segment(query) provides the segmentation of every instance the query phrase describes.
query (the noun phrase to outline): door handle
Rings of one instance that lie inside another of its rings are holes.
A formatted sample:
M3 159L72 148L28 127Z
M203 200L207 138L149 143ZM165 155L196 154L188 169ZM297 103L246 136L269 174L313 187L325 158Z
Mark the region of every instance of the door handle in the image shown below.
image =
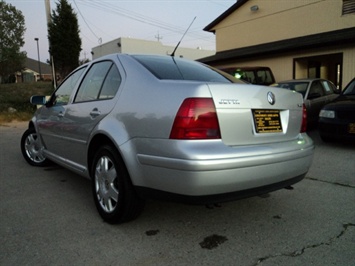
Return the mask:
M94 118L100 115L102 113L96 108L95 108L90 112L90 116L93 118Z

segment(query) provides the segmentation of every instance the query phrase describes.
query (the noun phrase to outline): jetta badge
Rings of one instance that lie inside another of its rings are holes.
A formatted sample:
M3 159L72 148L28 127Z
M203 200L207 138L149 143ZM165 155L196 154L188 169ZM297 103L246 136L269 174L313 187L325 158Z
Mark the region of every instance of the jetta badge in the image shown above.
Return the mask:
M274 105L276 100L275 101L275 96L272 92L268 92L267 94L267 98L268 102L272 105Z

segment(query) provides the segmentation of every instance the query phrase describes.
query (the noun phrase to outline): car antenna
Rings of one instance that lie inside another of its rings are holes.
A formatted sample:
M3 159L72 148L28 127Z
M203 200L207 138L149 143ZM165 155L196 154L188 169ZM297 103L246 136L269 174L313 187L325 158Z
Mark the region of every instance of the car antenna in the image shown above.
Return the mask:
M195 20L196 19L196 15L185 32L175 48L172 54L171 55L173 58L175 54L175 53L181 42L184 37L191 26Z

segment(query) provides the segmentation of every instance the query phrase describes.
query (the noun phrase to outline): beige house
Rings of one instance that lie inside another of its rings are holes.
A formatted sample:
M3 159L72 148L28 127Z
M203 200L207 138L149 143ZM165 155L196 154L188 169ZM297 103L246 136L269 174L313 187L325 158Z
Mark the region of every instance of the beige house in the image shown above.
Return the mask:
M122 37L100 45L93 48L91 53L94 60L102 56L114 53L140 54L154 54L169 55L173 52L175 47L171 46L167 46L158 41L153 41L136 39L132 38L124 38ZM215 51L205 50L198 47L195 49L189 48L185 48L180 45L176 51L175 56L182 57L189 59L194 60L209 56L215 54Z
M298 78L312 78L319 77L329 79L342 88L355 76L355 0L238 0L235 4L203 29L216 35L216 55L198 60L217 67L240 66L267 66L271 68L275 76L276 81Z
M42 62L39 63L38 60L33 59L29 58L26 58L25 65L24 69L21 71L16 73L15 78L16 76L16 83L29 82L36 82L41 80L46 81L52 81L52 70L50 65Z

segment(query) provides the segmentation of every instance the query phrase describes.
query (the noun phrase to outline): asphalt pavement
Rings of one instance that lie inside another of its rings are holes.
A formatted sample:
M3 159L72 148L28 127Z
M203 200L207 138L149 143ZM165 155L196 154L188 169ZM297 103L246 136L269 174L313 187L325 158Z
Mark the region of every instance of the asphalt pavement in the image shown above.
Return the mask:
M293 191L284 189L259 197L255 197L223 204L219 207L210 208L154 201L148 201L145 210L137 220L119 225L110 225L102 221L95 208L91 194L90 181L58 166L39 168L28 165L22 157L20 149L20 138L28 123L13 123L0 126L0 266L19 265L242 265L248 266L261 265L315 265L323 266L332 265L351 266L355 265L355 147L346 144L336 143L328 144L321 141L316 130L309 132L316 144L315 154L311 169L304 180L294 185Z

